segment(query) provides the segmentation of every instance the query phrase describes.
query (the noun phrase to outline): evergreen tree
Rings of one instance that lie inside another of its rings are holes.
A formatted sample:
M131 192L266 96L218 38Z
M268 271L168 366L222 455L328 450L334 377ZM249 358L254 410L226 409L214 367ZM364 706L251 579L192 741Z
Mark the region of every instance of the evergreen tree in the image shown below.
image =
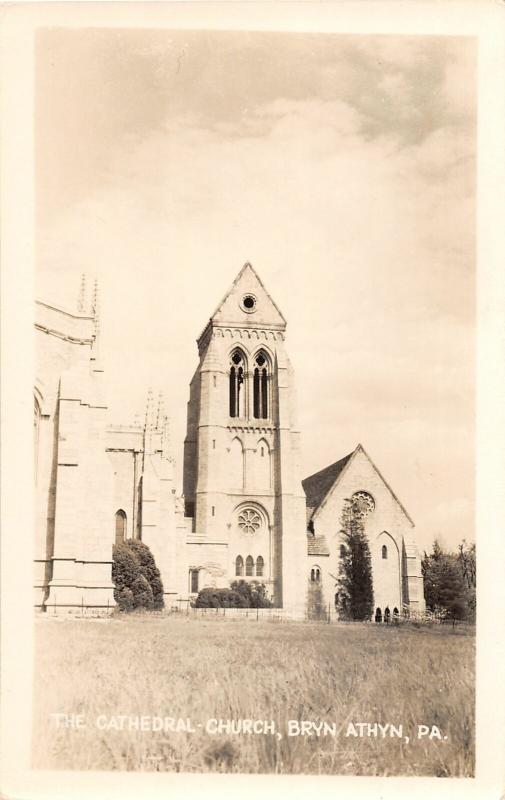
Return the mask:
M138 608L159 609L164 606L163 589L160 573L156 566L153 555L148 547L139 540L130 539L113 547L112 578L114 585L114 597L120 611L131 611Z
M476 547L475 543L468 545L464 538L458 547L458 552L457 557L459 566L464 579L466 590L467 603L469 612L469 619L475 619L476 609Z
M430 556L425 553L422 563L422 572L424 579L425 598L427 607L430 611L436 612L443 609L451 619L464 619L468 613L468 603L467 590L464 577L457 556L443 551L439 543L435 541Z
M341 555L339 569L339 611L352 619L359 620L371 619L374 605L371 556L368 541L364 530L365 508L361 499L345 500L341 522L342 527L341 532L344 548Z

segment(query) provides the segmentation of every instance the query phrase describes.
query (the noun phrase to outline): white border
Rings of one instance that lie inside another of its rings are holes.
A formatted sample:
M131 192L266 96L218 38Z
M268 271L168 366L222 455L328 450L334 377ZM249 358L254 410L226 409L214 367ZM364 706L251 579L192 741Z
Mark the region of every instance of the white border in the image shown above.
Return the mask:
M504 621L505 601L503 570L505 563L505 446L504 316L505 304L504 218L505 68L504 5L498 2L344 2L331 3L302 2L56 3L11 4L2 6L1 47L1 141L2 377L2 495L2 718L1 737L2 771L0 789L7 797L22 798L115 797L135 796L164 797L203 792L223 798L260 793L267 796L288 792L292 800L316 791L320 796L403 797L407 790L410 799L448 796L497 798L504 793L505 709L502 674L505 663ZM479 58L478 259L477 526L479 599L478 610L477 779L299 777L141 774L123 773L34 772L29 769L31 700L32 615L31 570L28 566L33 524L30 499L33 359L32 348L33 254L33 38L37 26L63 26L200 28L365 33L392 33L473 36L478 38Z

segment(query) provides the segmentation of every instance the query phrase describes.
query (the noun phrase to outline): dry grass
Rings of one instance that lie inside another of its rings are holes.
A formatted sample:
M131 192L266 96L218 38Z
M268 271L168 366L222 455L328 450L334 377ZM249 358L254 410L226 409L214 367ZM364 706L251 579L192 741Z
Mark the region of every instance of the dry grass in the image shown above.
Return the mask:
M314 773L348 775L403 775L472 776L474 771L474 637L466 630L395 628L360 624L282 623L148 616L97 620L38 619L36 626L36 675L34 721L34 767L49 769L101 769L263 773ZM189 719L204 726L193 732L100 731L94 721L100 715L147 715ZM281 735L210 735L204 725L210 718L274 720ZM411 742L396 738L346 738L348 722L401 723ZM287 737L288 719L337 722L338 737ZM84 714L88 726L81 730L57 728L48 716L56 712ZM417 724L437 725L448 740L417 739Z

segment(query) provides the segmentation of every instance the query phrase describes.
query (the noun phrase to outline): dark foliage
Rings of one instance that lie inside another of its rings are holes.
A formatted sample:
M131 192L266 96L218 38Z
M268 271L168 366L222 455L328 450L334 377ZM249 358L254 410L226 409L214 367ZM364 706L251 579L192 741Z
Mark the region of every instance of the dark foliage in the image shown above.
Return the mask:
M342 527L341 532L344 549L340 558L339 571L339 614L355 620L369 620L372 616L374 604L371 555L367 538L364 529L365 510L359 500L346 500L343 509L341 523Z
M205 588L200 591L194 603L194 607L203 608L265 608L273 606L267 597L265 585L255 581L250 582L242 580L232 582L230 588Z
M148 546L139 540L127 540L127 544L135 554L140 564L141 569L141 573L147 581L151 590L153 598L153 607L156 609L162 608L164 604L163 597L163 586L159 570L156 566L154 558Z
M460 558L452 553L445 552L436 540L430 555L425 554L422 563L422 572L424 579L424 589L427 608L434 612L441 610L445 611L448 617L454 619L466 619L472 614L469 603L470 597Z
M468 611L468 619L474 621L476 614L476 547L475 543L468 545L464 539L458 547L457 559L465 583Z
M272 603L268 597L266 588L263 583L256 581L249 581L239 580L231 583L231 590L237 593L245 602L245 607L258 608L268 608L272 607Z
M151 552L147 546L138 540L127 540L126 542L113 546L112 580L115 586L114 593L114 598L121 611L131 611L138 608L151 609L159 609L163 607L163 587L160 575Z

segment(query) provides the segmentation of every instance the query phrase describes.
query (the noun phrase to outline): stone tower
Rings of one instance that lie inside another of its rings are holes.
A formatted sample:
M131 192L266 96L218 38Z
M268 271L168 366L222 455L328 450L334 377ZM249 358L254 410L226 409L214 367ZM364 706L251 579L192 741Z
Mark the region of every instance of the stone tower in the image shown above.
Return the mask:
M185 515L192 518L189 572L193 576L191 592L210 584L226 585L236 578L259 580L267 586L276 606L292 609L303 608L305 601L306 544L305 497L301 483L299 451L299 433L296 422L293 371L284 347L286 322L252 266L246 263L198 338L199 364L191 382L184 455L184 489Z

